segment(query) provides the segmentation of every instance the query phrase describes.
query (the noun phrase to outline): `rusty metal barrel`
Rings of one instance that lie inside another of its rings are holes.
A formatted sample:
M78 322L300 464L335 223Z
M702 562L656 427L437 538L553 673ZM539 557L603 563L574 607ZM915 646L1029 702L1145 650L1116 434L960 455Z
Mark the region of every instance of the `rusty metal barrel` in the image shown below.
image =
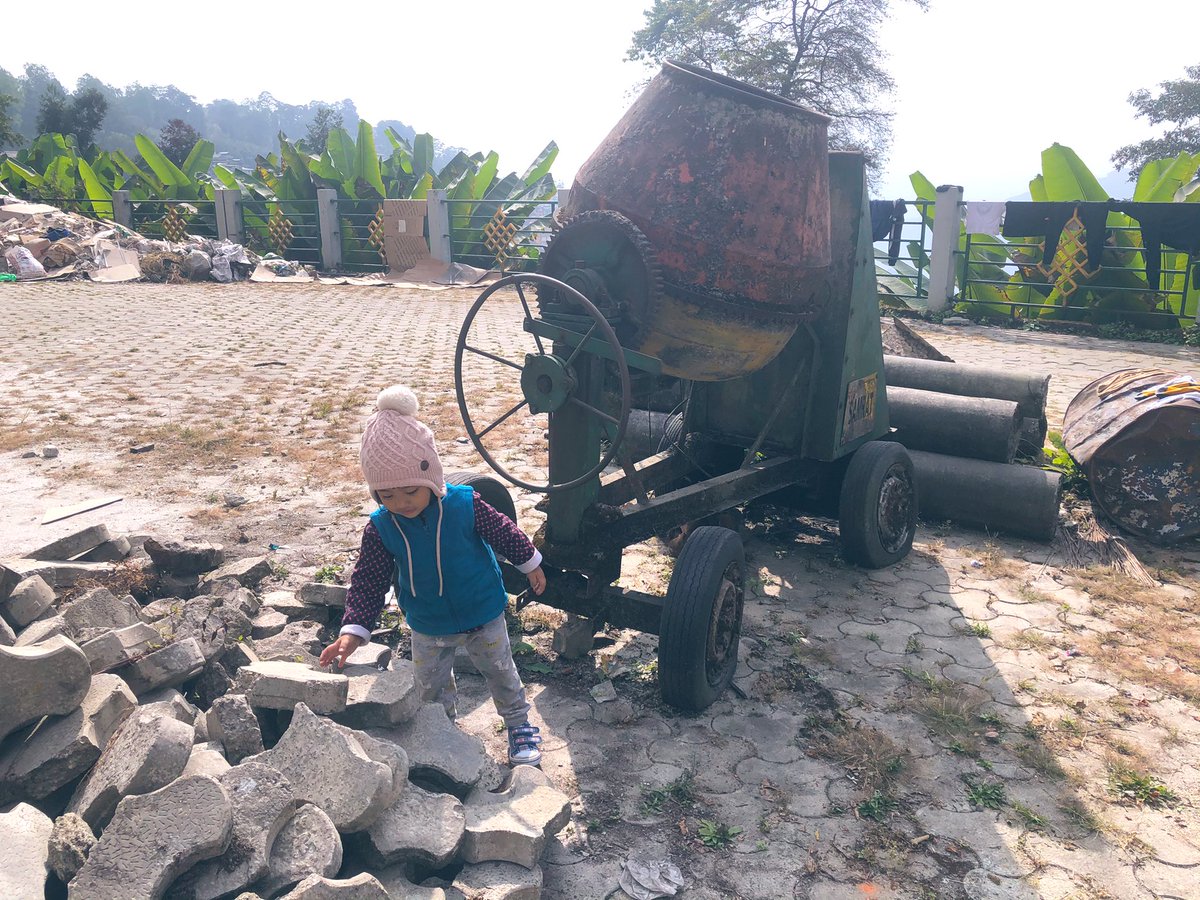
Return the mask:
M1064 417L1063 439L1066 449L1087 474L1090 490L1098 506L1122 528L1153 541L1168 544L1200 537L1200 379L1195 375L1156 369L1128 369L1116 371L1087 385L1071 402Z
M665 288L643 315L634 349L660 358L668 375L712 382L747 375L772 361L802 322L819 317L828 299L827 274L831 256L827 134L829 118L793 102L741 82L689 65L667 63L579 170L564 211L568 217L591 209L615 210L630 219L652 242Z

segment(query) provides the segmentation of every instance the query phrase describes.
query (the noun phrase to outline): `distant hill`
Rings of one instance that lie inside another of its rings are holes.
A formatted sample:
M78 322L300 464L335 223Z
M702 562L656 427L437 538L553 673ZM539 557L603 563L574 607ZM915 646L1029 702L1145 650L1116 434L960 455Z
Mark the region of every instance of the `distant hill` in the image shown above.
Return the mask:
M174 85L141 85L136 83L123 88L108 85L87 74L77 81L76 91L94 88L108 100L108 112L94 142L104 149L120 149L135 154L134 136L140 132L156 140L169 120L179 118L193 126L205 138L216 144L217 161L225 165L252 167L257 154L278 153L277 133L282 132L293 141L304 137L319 108L330 107L341 114L344 127L353 133L357 130L360 119L353 100L315 101L300 105L283 103L265 91L253 99L241 100L219 99L207 104L199 104L194 97ZM0 67L0 93L18 98L11 111L17 131L27 139L37 135L36 120L40 101L48 86L59 83L53 74L43 66L27 65L22 75L13 75ZM386 156L392 149L383 131L388 125L412 143L416 130L398 119L387 119L375 124L376 148ZM456 154L460 148L439 145L435 165L441 165Z

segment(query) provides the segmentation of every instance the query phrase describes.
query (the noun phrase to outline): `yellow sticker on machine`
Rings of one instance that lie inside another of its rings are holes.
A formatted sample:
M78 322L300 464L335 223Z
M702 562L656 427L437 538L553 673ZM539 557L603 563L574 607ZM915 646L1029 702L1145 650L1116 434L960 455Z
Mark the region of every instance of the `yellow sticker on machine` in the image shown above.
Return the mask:
M877 372L848 384L841 440L842 445L873 431L874 426L878 379Z

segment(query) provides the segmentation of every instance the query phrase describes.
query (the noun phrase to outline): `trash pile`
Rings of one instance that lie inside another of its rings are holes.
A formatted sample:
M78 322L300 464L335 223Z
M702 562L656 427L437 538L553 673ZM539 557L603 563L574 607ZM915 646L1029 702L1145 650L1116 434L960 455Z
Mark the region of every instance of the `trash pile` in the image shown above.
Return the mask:
M146 280L162 283L178 283L188 281L213 281L224 283L247 280L259 274L262 280L311 280L316 274L298 263L280 259L272 253L261 258L238 243L193 236L180 243L151 239L113 222L93 219L45 204L22 201L0 195L0 281L30 281L79 277L107 283Z
M7 861L0 871L0 896L95 898L168 896L178 898L447 897L538 898L542 887L541 857L550 840L570 820L571 802L535 767L503 768L489 758L480 739L460 731L437 703L421 704L411 662L393 658L390 646L372 641L357 650L340 673L315 666L327 627L340 619L347 588L313 582L293 591L262 592L262 581L273 573L266 556L227 562L221 546L115 535L99 524L0 565L0 843Z

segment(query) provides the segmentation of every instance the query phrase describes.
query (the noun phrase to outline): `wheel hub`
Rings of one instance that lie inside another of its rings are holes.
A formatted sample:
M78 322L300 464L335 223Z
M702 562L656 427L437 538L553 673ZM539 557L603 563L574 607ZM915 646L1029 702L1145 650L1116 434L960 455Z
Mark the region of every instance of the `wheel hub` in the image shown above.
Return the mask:
M706 667L710 683L718 677L727 664L731 653L736 654L738 643L738 626L741 617L742 595L738 573L727 572L721 582L714 602L706 649Z
M565 404L576 386L576 381L569 368L561 358L551 354L537 354L531 353L526 355L521 377L521 387L530 409L535 414L553 412Z
M889 470L880 487L878 511L878 526L880 542L887 553L897 552L907 541L910 531L910 523L913 499L913 488L902 467L897 466Z

